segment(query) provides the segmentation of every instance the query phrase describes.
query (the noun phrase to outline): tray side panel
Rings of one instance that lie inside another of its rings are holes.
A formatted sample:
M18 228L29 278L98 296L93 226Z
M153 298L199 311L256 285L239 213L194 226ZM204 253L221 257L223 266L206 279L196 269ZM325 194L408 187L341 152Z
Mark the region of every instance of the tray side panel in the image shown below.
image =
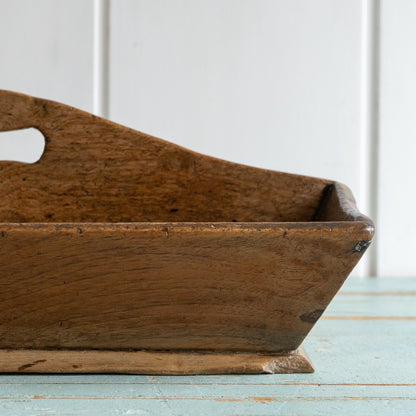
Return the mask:
M368 237L369 232L358 223L342 224L321 223L312 228L300 225L274 227L258 224L241 226L228 225L194 226L163 224L151 226L129 225L108 226L102 225L77 225L1 226L0 236L0 348L126 349L240 351L265 351L274 352L295 350L320 316L366 248L357 251L357 243Z

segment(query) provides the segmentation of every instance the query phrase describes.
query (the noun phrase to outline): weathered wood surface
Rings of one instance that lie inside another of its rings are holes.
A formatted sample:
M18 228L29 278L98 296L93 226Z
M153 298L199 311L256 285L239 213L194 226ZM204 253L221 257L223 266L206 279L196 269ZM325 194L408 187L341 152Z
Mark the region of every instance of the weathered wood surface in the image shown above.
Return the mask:
M273 228L263 225L209 225L163 224L156 226L141 224L38 225L23 224L18 226L1 224L0 271L0 299L1 309L0 348L178 349L257 351L279 352L297 349L362 253L352 251L362 235L362 230L353 232L348 225L329 226L325 225L307 233L295 227Z
M0 130L34 127L43 133L46 141L45 152L38 162L30 165L14 162L0 162L0 321L0 349L139 350L199 351L268 353L273 354L296 350L316 322L370 243L374 230L373 222L358 211L351 193L344 185L325 180L263 170L227 162L198 154L62 104L0 90ZM250 366L243 362L237 369Z
M312 219L319 205L324 188L330 181L248 167L205 156L156 138L62 104L11 92L0 90L0 131L31 127L37 128L43 133L46 142L43 156L37 163L28 165L14 162L1 162L0 167L0 190L2 197L0 203L0 219L4 222L119 222L237 221L307 221Z
M93 375L0 375L0 414L81 416L86 415L207 415L290 415L315 416L387 415L408 416L416 413L416 361L414 356L416 325L416 320L394 320L404 316L416 318L416 302L407 302L407 311L402 309L403 298L416 298L416 279L349 279L322 318L336 317L347 318L354 316L357 306L366 304L361 320L337 319L321 319L304 342L317 371L313 374L269 375L189 376L175 377L171 376ZM389 303L391 320L379 320L370 318L385 315L384 307Z
M271 374L300 373L310 373L314 370L302 348L292 352L280 354L213 352L202 353L194 351L182 351L178 352L162 351L122 351L100 350L40 350L30 349L0 350L0 367L2 372L55 373L105 373L186 375L207 374L220 374L231 373L248 374L267 373Z

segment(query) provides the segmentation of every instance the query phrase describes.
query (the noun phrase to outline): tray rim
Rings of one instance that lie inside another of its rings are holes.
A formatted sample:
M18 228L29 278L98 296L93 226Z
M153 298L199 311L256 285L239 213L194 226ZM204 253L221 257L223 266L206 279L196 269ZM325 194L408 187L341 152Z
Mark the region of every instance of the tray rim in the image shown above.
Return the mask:
M178 222L164 221L150 222L146 221L118 222L97 222L93 221L77 222L0 222L0 228L17 229L31 229L53 231L68 230L86 227L91 231L95 229L113 231L114 229L125 231L129 230L140 231L152 230L162 227L162 231L168 227L177 231L221 231L225 232L234 231L243 231L292 230L324 230L328 228L331 232L335 229L339 230L346 228L351 232L352 228L357 232L367 236L368 241L373 237L375 230L374 222L368 217L360 212L350 189L345 185L336 181L327 185L327 190L324 194L323 202L331 190L335 191L340 211L343 216L342 220L331 219L333 220L285 221L234 222L226 221L196 221Z

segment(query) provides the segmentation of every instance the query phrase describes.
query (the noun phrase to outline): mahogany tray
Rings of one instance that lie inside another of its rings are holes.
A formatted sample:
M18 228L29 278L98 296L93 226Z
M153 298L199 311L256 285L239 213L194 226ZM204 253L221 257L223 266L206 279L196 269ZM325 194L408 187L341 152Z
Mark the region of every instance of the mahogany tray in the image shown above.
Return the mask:
M37 163L0 162L0 372L111 372L157 374L271 373L310 372L314 369L299 347L372 240L374 229L372 221L357 210L353 196L346 186L333 181L249 167L205 156L62 104L8 91L0 91L0 131L36 127L45 137L45 152Z

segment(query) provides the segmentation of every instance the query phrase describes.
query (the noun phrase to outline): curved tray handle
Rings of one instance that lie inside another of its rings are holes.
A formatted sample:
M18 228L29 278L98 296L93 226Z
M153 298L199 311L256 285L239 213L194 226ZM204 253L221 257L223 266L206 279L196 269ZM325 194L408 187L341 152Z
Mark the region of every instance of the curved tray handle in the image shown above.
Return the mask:
M133 150L138 141L151 152L156 148L180 148L173 144L117 124L105 119L64 104L15 92L0 89L0 131L9 131L33 127L41 131L45 138L46 144L44 154L39 162L44 163L45 153L52 151L65 151L65 158L73 158L83 159L79 146L85 150L89 147L93 148L95 143L109 144L110 141L117 141L120 135L129 134L130 138L125 144ZM180 150L186 153L186 148Z
M250 222L309 221L313 219L320 202L324 189L331 181L255 168L228 162L199 154L162 140L117 124L63 104L8 91L0 91L0 131L33 127L39 129L45 137L45 150L38 162L30 165L13 162L0 162L0 192L3 197L0 203L0 222L42 222L47 221L80 222L181 221Z
M45 151L39 163L45 163L45 155L52 150L64 152L65 158L75 157L81 160L82 156L79 151L79 145L84 149L92 143L91 139L95 140L104 138L111 133L113 137L130 130L122 126L72 107L56 102L6 90L0 90L0 131L9 131L33 127L37 129L45 136ZM135 132L136 139L153 142L154 145L161 145L162 141L139 132Z

